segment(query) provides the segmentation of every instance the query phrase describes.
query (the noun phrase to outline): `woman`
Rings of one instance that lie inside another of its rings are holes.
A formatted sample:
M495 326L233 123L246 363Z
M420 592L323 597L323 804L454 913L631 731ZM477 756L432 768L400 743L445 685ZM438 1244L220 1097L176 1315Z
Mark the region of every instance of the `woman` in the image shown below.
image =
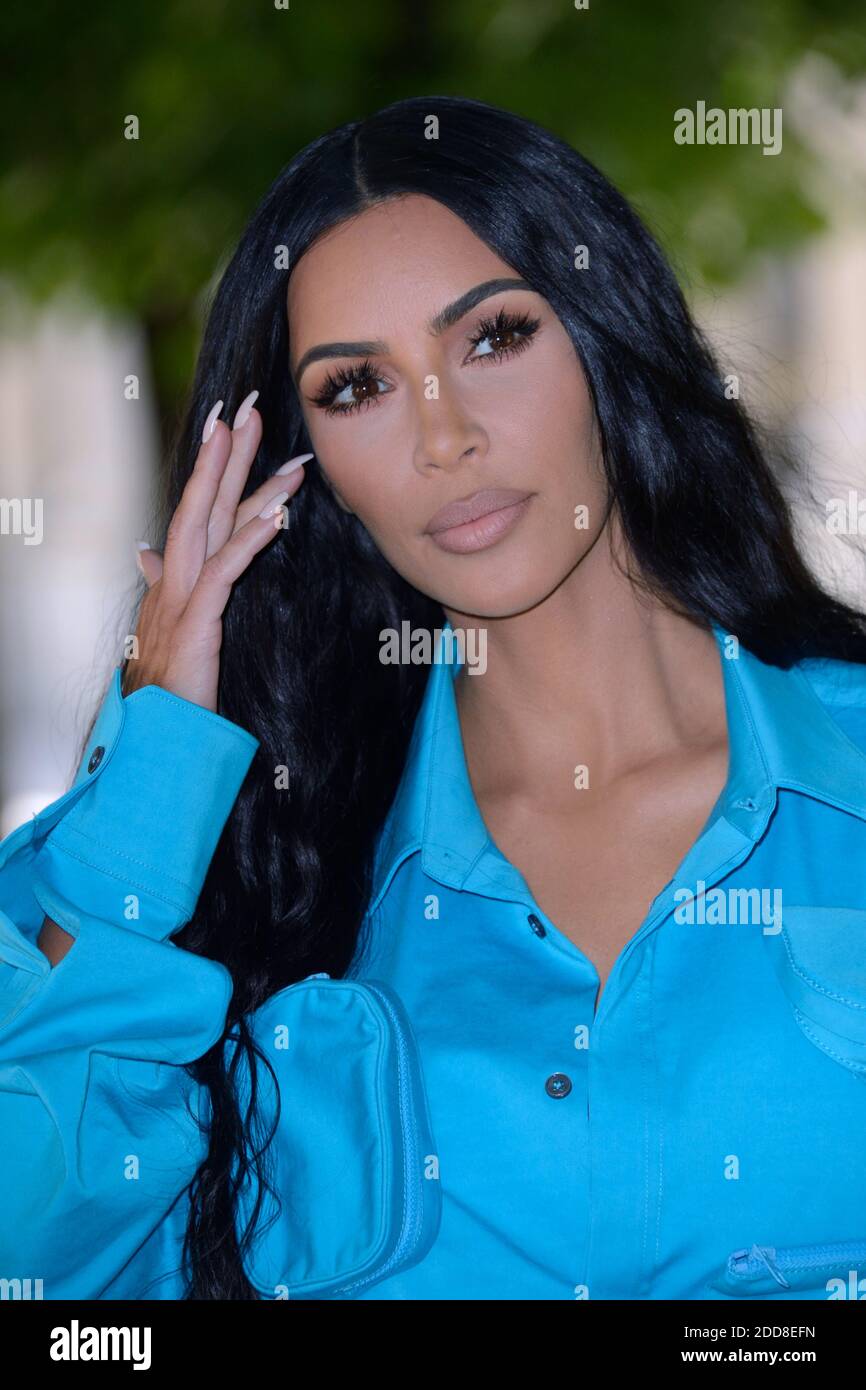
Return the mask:
M0 1047L18 1187L17 1252L55 1272L54 1297L630 1298L823 1297L866 1262L866 1203L857 1165L866 1135L866 993L856 964L866 942L866 635L863 616L822 591L796 551L787 508L740 404L730 398L659 249L624 200L584 158L534 123L469 99L411 98L319 138L284 169L253 217L216 292L168 488L163 547L141 552L147 587L134 627L138 639L105 700L71 792L10 838L1 877L8 1011ZM81 1238L58 1254L63 1200ZM274 1244L256 1257L256 1222L268 1215Z

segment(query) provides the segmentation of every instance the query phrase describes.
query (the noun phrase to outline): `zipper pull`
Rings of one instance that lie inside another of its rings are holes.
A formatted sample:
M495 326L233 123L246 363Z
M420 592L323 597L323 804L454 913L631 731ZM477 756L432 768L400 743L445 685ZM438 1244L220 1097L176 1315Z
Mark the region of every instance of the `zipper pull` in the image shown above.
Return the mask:
M785 1279L772 1258L775 1254L775 1248L764 1248L754 1244L749 1253L751 1257L756 1259L764 1264L771 1275L782 1288L790 1288L790 1284Z

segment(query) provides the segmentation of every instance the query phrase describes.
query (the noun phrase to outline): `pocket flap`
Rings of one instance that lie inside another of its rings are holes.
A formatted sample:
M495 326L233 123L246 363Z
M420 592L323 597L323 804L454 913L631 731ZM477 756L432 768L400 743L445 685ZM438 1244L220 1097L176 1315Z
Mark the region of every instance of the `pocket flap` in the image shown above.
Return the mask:
M779 982L793 1008L798 1025L813 1044L860 1077L866 1078L866 911L860 909L804 906L786 906L783 910L781 932L764 935Z
M260 1233L246 1259L248 1277L265 1298L348 1298L423 1259L438 1234L441 1199L431 1126L416 1042L400 998L383 982L339 980L313 976L278 992L250 1017L255 1039L273 1066L279 1086L280 1118L270 1152L272 1179L282 1210L266 1192L256 1229ZM272 1096L273 1082L261 1062L256 1069L263 1089ZM245 1189L238 1204L245 1223L251 1214L250 1193ZM245 1101L248 1091L245 1065L238 1086ZM274 1116L276 1107L262 1105L264 1115Z

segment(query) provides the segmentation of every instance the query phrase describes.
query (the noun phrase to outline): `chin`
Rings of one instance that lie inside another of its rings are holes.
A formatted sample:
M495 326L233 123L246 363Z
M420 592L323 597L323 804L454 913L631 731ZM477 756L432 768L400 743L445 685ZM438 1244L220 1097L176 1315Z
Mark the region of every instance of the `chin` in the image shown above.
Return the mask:
M544 601L556 587L562 576L558 576L548 584L541 579L537 570L532 574L525 572L529 567L522 565L523 574L510 567L496 571L482 581L470 583L465 580L438 586L434 593L427 587L426 591L445 607L465 616L480 620L508 618L529 611Z

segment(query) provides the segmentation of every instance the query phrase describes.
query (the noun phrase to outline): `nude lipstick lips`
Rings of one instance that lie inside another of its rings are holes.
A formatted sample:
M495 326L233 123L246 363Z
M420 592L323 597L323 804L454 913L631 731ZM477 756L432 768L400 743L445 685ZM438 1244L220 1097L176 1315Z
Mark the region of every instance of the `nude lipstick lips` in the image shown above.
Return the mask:
M533 494L513 489L483 489L467 497L447 504L434 514L425 530L439 548L452 553L469 553L487 548L509 532L526 510Z

